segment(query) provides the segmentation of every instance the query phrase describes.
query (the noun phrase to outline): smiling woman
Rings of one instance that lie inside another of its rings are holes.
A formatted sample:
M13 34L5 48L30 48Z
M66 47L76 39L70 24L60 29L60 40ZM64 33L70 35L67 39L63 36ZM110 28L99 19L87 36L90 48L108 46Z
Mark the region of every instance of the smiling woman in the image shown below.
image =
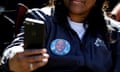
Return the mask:
M104 0L55 0L55 5L54 9L49 11L49 12L53 14L47 14L46 9L42 10L37 8L28 10L28 14L27 12L25 19L26 21L26 18L31 18L39 20L45 23L45 27L46 31L45 32L46 36L45 43L45 48L39 49L34 48L30 49L31 48L26 48L24 49L25 44L24 43L24 27L21 28L21 32L18 36L7 48L4 52L2 59L2 65L7 68L6 64L7 65L9 66L9 70L15 72L32 72L30 71L37 72L109 72L113 70L116 66L112 64L112 50L110 46L108 35L109 32L108 32L105 20L104 19L103 13L101 8L103 4ZM117 47L120 47L119 45L120 45L119 39L117 40L118 42ZM116 52L116 56L120 53L118 52L120 51ZM118 69L120 68L115 68Z

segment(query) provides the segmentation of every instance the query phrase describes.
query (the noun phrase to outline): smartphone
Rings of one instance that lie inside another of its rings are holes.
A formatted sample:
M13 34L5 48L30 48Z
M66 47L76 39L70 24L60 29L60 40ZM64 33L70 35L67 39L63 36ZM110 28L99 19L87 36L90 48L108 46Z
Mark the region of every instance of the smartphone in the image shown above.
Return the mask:
M29 49L38 48L45 48L45 25L44 21L42 21L30 18L26 18L24 22L23 21L24 27L24 48L31 48Z

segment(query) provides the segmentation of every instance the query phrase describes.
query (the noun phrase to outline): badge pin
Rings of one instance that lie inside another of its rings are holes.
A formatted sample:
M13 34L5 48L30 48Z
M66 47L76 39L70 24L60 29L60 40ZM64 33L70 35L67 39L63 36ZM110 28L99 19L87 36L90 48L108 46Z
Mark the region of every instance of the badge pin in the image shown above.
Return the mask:
M50 48L53 54L54 53L56 55L65 55L69 53L70 51L70 44L67 40L61 39L56 39L52 41Z

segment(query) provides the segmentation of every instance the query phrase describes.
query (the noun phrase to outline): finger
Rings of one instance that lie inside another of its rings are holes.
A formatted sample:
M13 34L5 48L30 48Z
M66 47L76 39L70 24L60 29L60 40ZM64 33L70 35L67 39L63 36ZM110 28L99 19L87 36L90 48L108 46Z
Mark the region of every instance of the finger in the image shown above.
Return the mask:
M30 70L32 71L37 69L46 65L48 61L48 59L43 59L43 60L38 62L32 63L32 68Z
M24 57L19 54L21 53L16 54L13 58L12 57L9 61L9 66L11 71L18 72L30 72L29 69L28 64L24 59ZM22 69L20 68L23 67Z
M41 61L44 59L48 59L49 57L49 55L45 53L46 54L34 56L25 57L26 62L30 62L28 63Z
M26 50L21 54L25 56L34 55L45 53L48 51L45 49L28 49L30 50Z

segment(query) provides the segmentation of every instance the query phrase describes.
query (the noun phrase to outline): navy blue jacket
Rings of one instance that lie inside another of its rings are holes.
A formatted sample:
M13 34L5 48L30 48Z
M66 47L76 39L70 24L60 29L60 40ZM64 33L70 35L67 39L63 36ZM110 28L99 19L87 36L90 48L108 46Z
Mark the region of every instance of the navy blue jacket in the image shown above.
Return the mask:
M55 16L50 16L42 12L38 9L35 10L33 10L28 13L27 16L29 18L37 19L45 22L46 30L46 40L45 47L47 48L48 52L50 55L50 57L47 65L43 67L36 70L36 71L43 72L110 72L111 69L113 65L112 60L112 50L104 41L102 37L98 32L97 37L93 37L93 36L89 34L85 34L85 37L84 35L83 40L80 40L76 32L72 30L67 21L64 25L64 26L57 23L57 20L53 17ZM10 48L14 46L18 46L20 44L24 41L24 30L25 29L21 30L21 34L18 36L18 40L13 41L11 45L8 46L8 48ZM60 51L62 52L56 51L58 49L55 49L55 45L58 40L62 40L64 42L65 46L64 50ZM118 65L117 67L119 67Z

